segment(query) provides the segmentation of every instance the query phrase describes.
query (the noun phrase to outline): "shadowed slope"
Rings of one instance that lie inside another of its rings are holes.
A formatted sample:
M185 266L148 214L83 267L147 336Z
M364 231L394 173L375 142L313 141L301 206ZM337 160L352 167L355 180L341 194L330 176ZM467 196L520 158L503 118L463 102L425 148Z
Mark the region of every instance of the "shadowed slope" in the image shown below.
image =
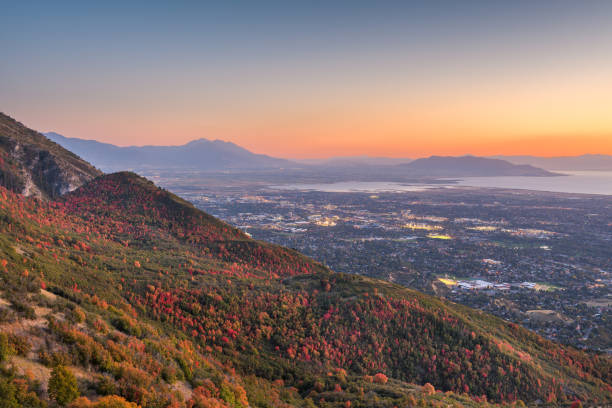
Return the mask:
M41 134L25 126L4 114L0 112L0 185L27 196L31 195L43 198L56 197L78 187L87 181L101 174L101 172L71 152L51 141Z

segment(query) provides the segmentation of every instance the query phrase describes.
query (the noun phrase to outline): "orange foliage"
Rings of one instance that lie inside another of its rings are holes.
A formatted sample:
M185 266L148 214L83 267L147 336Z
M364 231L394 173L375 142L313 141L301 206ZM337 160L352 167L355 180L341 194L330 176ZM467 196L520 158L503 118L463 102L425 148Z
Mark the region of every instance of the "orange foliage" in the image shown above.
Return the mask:
M388 379L386 375L382 373L378 373L373 377L373 381L378 384L386 384L388 381Z
M95 402L91 402L88 398L84 397L78 398L74 401L67 407L72 408L140 408L140 406L132 402L128 402L122 397L115 395L107 396L101 398Z
M435 393L435 388L432 384L428 383L426 383L422 388L422 392L426 395L431 395Z

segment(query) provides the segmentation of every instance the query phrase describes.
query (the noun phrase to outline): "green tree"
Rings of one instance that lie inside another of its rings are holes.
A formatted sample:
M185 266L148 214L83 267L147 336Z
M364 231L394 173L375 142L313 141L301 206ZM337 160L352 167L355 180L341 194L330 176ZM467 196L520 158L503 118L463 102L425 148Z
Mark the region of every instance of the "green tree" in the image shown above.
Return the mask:
M59 405L64 406L66 405L75 399L80 395L77 382L74 374L65 367L58 364L52 371L48 386L48 390L49 396L55 400Z
M8 336L4 333L0 333L0 363L4 362L9 356L11 354L12 350L9 343Z
M0 407L5 408L19 408L20 406L19 402L18 402L16 397L17 391L15 386L11 382L4 379L0 378Z

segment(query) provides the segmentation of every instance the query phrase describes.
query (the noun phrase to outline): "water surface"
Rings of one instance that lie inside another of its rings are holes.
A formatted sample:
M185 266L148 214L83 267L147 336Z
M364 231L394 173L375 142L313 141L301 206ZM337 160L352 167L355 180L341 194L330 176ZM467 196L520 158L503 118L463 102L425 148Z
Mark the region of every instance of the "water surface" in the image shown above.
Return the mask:
M459 179L456 185L462 186L503 188L568 193L595 194L612 195L612 171L559 171L566 176L552 177L470 177Z
M461 186L492 188L517 189L552 192L590 194L612 195L612 171L559 171L565 176L553 177L520 177L512 176L490 177L466 177L447 181L440 184L406 184L394 182L364 182L356 181L325 183L290 184L271 186L271 188L301 190L309 190L327 192L406 192L422 191L434 188Z

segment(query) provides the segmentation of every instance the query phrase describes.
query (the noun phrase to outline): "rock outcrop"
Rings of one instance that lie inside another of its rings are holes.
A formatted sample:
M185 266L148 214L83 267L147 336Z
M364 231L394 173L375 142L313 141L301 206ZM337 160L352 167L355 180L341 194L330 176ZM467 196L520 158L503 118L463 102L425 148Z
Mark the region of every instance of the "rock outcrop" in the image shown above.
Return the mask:
M0 184L8 189L26 196L34 196L44 199L53 198L74 190L88 181L103 173L76 155L50 140L40 133L28 128L5 114L0 113Z

